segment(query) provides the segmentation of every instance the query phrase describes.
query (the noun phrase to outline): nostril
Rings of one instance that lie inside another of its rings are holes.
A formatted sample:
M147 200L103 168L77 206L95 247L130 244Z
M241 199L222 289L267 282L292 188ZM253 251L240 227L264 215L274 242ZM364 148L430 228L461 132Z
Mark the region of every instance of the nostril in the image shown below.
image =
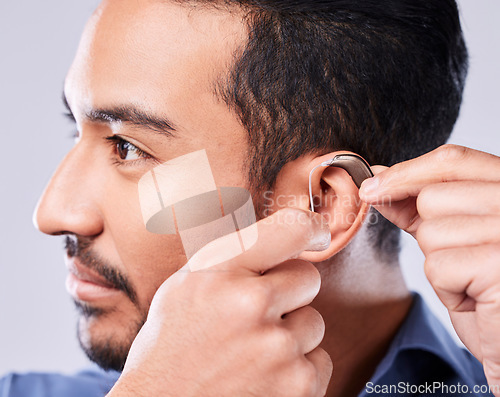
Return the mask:
M66 236L74 233L70 232L71 231L60 231L58 232L52 233L53 236Z

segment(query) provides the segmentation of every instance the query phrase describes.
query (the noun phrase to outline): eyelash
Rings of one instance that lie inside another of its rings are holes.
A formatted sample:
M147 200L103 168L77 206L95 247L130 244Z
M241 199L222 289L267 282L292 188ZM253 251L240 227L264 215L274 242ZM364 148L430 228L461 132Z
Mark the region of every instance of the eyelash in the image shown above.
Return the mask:
M119 166L126 165L132 165L137 164L140 162L149 161L151 160L156 161L153 157L146 152L136 146L130 142L116 135L112 135L105 138L105 139L110 145L113 149L114 153L113 162L114 164ZM118 149L118 144L123 144L123 142L131 146L136 152L140 158L135 160L123 160L119 158ZM62 115L72 122L76 124L76 120L72 112L66 112ZM70 137L73 139L79 139L79 132L75 130L71 132Z
M113 135L105 138L105 139L110 145L113 149L114 154L113 159L114 164L119 166L126 165L124 166L135 165L147 161L155 160L152 156L147 153L133 144L117 135ZM118 151L118 145L124 143L129 145L129 149L132 148L137 154L141 158L133 160L124 160L120 158Z
M67 120L71 122L76 123L76 121L75 117L72 113L68 111L63 113L63 117L67 119Z

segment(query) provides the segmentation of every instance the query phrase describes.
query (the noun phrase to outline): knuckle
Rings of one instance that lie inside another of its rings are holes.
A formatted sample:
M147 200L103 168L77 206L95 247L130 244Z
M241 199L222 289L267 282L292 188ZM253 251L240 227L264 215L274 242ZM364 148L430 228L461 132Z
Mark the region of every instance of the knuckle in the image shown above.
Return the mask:
M440 252L436 252L428 255L424 263L424 271L427 278L431 284L434 288L440 290L444 289L445 283L444 284L445 279L444 278L445 276L441 270L441 263L442 261Z
M303 377L303 389L304 387L303 394L305 396L314 396L317 389L317 384L318 376L315 368L312 364L308 363L304 366Z
M293 380L293 388L295 392L295 395L302 397L307 397L316 395L318 377L316 369L313 364L306 360L300 359L296 363L293 368L293 372L291 375Z
M331 380L334 369L334 365L332 359L328 353L323 349L317 347L316 351L318 359L317 363L318 367L316 367L318 377L317 384L317 390L316 395L324 396L326 393Z
M245 315L254 318L262 318L267 312L269 307L270 295L270 290L260 283L255 283L251 288L241 289L237 290L234 296L237 302L236 309L239 315Z
M430 252L436 241L435 234L435 230L436 226L434 222L430 221L425 221L420 224L417 230L416 234L416 238L418 243L424 254L429 255Z
M500 256L500 243L492 243L494 244L490 244L484 248L486 251L486 261L489 263L493 264L497 264L498 263L498 259ZM496 265L494 268L498 268Z
M303 274L303 279L307 278L308 281L317 285L318 293L321 283L321 275L317 267L313 263L306 260L300 259L293 259L293 263L298 266Z
M468 158L470 154L470 149L462 146L451 144L445 144L435 150L435 152L438 161L447 162L453 162L462 161Z
M313 309L314 317L311 321L311 323L320 337L321 341L322 340L325 334L326 329L326 325L323 317L317 310Z
M434 206L435 200L435 185L428 185L423 188L420 192L417 197L416 205L418 213L423 219L427 218L432 212Z
M496 282L492 285L490 284L487 288L482 295L482 298L490 302L492 308L494 309L497 313L500 308L500 289L497 283ZM499 279L492 277L491 277L490 278L497 280ZM499 367L498 369L500 370L500 362L499 364L498 362ZM498 373L500 377L500 371L498 372Z
M307 242L311 242L315 240L317 236L318 228L320 224L319 215L312 214L300 209L287 207L281 210L277 214L277 221L287 232L289 234L288 238L295 242L299 243L303 242L305 237Z
M323 317L317 310L310 306L306 306L299 310L301 310L304 317L304 323L312 330L314 335L320 335L322 340L324 334L326 325L325 324ZM320 342L318 340L318 345Z
M193 282L187 273L175 273L169 277L159 286L154 295L154 300L159 301L168 301L171 295L183 296L187 288L185 287Z
M306 212L302 210L297 208L288 207L284 208L277 212L276 216L278 221L280 225L288 226L297 224L305 224L307 219L309 218Z
M317 348L317 353L321 360L322 366L322 370L326 372L328 376L325 378L329 379L333 371L333 366L334 368L333 362L331 357L326 350L325 350L321 348Z
M270 342L273 347L281 353L280 356L286 356L290 353L298 352L298 344L295 338L290 330L281 327L277 327L272 331L270 336L271 340Z
M306 212L298 208L290 207L286 207L277 212L279 213L278 214L283 217L298 217L305 213Z
M321 274L315 265L308 261L300 259L294 259L286 261L282 264L290 274L292 280L294 280L293 285L297 292L304 291L300 293L307 294L311 300L319 293L321 286Z
M490 384L500 385L500 362L490 359L486 358L485 357L483 361L484 371L486 376Z

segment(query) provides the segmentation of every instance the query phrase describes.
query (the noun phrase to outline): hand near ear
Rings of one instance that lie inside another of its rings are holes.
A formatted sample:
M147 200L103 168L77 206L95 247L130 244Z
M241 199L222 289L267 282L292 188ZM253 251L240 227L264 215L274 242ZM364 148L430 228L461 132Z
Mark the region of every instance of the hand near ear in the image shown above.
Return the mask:
M249 227L257 228L258 239L251 248L237 256L221 261L216 258L227 258L228 240L224 237L213 241L196 253L185 266L165 281L154 296L147 320L132 345L122 375L108 396L212 396L222 397L244 396L321 397L325 395L332 373L333 365L329 356L319 345L324 337L325 325L320 313L309 305L320 290L320 274L313 264L296 258L304 250L320 250L328 246L330 236L320 215L296 209L285 209Z
M446 145L418 158L390 167L372 167L377 176L364 182L360 190L361 199L372 205L386 218L415 237L426 257L425 272L438 296L448 309L457 333L468 348L482 363L490 386L500 385L500 182L500 158L492 155L459 146Z

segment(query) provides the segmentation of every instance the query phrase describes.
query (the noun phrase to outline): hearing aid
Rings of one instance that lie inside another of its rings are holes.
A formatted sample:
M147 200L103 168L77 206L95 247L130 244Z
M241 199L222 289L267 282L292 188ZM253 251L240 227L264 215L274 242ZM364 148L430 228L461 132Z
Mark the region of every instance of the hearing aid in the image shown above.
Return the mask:
M309 191L311 210L314 213L314 207L312 191L312 176L315 170L321 167L336 167L344 169L351 177L358 189L360 188L363 181L374 176L368 163L361 157L355 154L340 154L329 160L323 162L312 169L309 176Z

